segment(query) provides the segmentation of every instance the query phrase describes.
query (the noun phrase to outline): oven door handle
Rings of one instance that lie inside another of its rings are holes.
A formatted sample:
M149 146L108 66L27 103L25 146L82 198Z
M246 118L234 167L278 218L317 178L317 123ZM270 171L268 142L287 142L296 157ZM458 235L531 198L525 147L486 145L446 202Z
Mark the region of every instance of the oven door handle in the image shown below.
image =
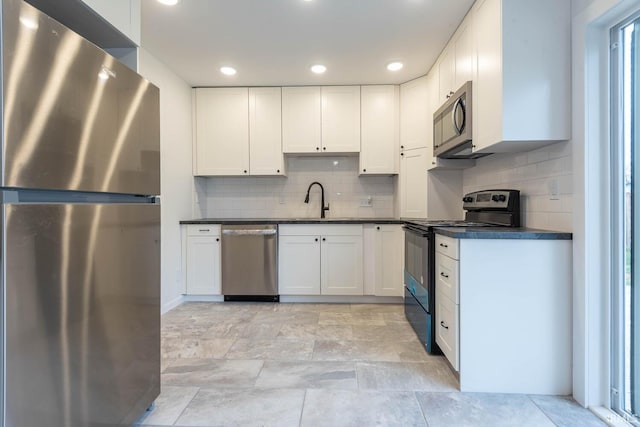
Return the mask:
M409 232L420 236L421 237L430 238L429 233L429 232L423 229L415 227L410 226L405 224L402 228L407 232Z

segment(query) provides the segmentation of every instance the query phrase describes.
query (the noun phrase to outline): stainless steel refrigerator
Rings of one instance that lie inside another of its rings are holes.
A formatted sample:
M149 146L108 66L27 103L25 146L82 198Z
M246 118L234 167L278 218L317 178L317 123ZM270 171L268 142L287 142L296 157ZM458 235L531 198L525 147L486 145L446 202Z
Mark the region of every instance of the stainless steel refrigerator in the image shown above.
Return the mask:
M1 233L2 423L9 427L64 426L125 426L136 420L160 393L160 209L157 196L160 190L159 117L159 89L90 43L21 0L2 0L2 91Z

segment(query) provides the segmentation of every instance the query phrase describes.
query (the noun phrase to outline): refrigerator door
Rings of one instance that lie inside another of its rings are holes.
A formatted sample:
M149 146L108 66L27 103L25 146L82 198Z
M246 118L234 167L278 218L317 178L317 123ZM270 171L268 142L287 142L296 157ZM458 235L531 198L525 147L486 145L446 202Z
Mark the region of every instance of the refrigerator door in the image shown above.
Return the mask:
M123 205L5 204L4 211L5 252L2 256L5 279L3 289L6 305L5 338L5 426L118 426L132 424L156 398L160 390L160 208L156 205Z
M2 73L3 109L2 186L51 190L70 190L155 195L160 194L159 89L100 49L23 1L17 0L2 0Z

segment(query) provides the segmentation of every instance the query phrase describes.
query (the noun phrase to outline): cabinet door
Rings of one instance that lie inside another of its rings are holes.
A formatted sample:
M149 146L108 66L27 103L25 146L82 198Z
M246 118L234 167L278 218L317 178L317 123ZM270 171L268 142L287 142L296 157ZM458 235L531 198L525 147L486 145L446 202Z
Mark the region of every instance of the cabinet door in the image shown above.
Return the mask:
M362 258L362 236L340 236L333 235L322 237L321 254L321 285L322 295L363 295Z
M427 218L427 148L422 148L403 152L401 159L401 167L400 171L401 181L401 216L408 218Z
M375 296L404 296L403 281L403 270L404 234L400 225L376 225L376 261L375 266L376 270L375 291Z
M443 294L436 291L436 342L455 370L459 372L459 305L455 304Z
M419 148L426 147L428 142L429 129L428 124L433 122L433 111L430 111L428 104L429 100L427 78L424 76L406 83L400 86L400 140L401 150L409 150Z
M427 76L427 95L428 93L427 107L429 114L429 118L426 122L427 134L426 156L427 156L425 163L427 164L427 168L430 169L436 167L436 159L433 154L433 143L434 139L433 130L433 113L440 107L439 84L439 71L437 67L434 67Z
M398 86L392 85L361 86L361 131L360 174L397 174L399 166L399 91Z
M475 29L477 48L477 77L474 83L473 104L473 133L475 152L502 140L502 114L503 108L502 99L503 95L502 86L502 61L501 0L486 0L475 10Z
M248 88L203 88L196 90L196 175L244 175L249 173L249 153Z
M472 26L473 24L473 19L468 15L457 31L455 42L455 81L453 90L457 90L459 88L465 83L473 80L473 74L475 51Z
M278 287L280 295L320 295L321 291L320 280L321 275L320 266L320 251L321 245L319 236L281 236L279 238L279 272Z
M249 88L249 127L250 149L250 175L280 175L284 173L284 159L282 149L282 127L281 88L275 87L267 88Z
M221 295L220 242L219 236L187 236L186 271L186 293L192 295Z
M360 151L360 86L328 86L322 88L322 148L323 152L339 153L344 152L356 153Z
M320 152L322 147L321 138L321 109L322 105L321 96L321 89L318 87L284 87L282 90L282 126L283 148L284 153L301 153Z
M456 59L455 44L451 43L442 53L439 66L439 100L440 104L444 103L450 95L454 93L456 89L455 84L455 73Z

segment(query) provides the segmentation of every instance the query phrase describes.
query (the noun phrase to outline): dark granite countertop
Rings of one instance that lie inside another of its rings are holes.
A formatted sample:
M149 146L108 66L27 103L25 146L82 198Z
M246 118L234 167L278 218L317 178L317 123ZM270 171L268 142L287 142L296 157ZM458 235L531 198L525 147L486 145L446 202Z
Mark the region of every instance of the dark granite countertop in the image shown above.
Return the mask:
M238 218L234 219L228 218L206 218L204 219L197 219L180 221L180 224L210 224L233 225L268 224L404 224L404 220L389 218L327 218L323 219L317 218L271 218L267 219L263 218Z
M543 230L528 228L489 227L437 227L435 230L436 234L440 234L449 237L461 239L518 239L541 240L572 240L572 233L547 230Z

